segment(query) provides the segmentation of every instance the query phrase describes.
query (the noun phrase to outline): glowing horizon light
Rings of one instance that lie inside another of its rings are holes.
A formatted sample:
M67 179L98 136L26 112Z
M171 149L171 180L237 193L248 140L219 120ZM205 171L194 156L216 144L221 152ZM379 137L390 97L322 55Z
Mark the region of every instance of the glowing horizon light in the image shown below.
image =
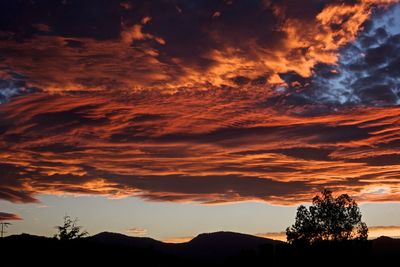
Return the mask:
M6 1L0 3L0 78L0 210L4 218L14 219L17 232L23 225L42 234L60 213L51 207L76 211L93 225L95 231L105 230L88 215L102 217L108 214L125 217L131 210L128 201L134 202L138 223L129 216L129 225L110 219L108 226L121 233L143 236L152 236L173 242L193 236L201 231L230 230L274 235L286 226L296 205L309 202L314 195L324 189L351 195L361 205L382 205L389 209L400 202L400 1L386 0L335 1L242 0L228 1L102 1L94 7L89 1L55 1L52 5L42 1ZM160 222L179 214L183 225L186 217L194 216L194 209L218 218L212 226L198 218L198 222L186 221L188 229L175 232ZM279 225L270 225L265 229L255 225L248 227L238 215L254 216L260 210L280 215ZM400 225L398 218L387 213L377 222L377 214L368 218L372 225ZM224 214L243 224L230 224L219 215ZM157 217L152 211L161 212L165 217ZM80 206L86 206L88 216Z

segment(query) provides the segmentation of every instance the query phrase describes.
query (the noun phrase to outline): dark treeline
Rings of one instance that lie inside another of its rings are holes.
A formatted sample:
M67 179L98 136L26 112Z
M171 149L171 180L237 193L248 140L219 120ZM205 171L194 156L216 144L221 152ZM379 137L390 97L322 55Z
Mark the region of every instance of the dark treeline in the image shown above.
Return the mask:
M250 241L241 235L233 233L223 236L219 234L211 234L200 240L195 239L190 242L181 244L168 244L147 238L136 238L107 233L103 233L93 237L71 240L64 240L26 235L11 236L0 240L0 244L3 266L86 266L209 266L391 266L398 261L400 253L400 240L383 237L372 241L344 241L340 242L326 241L318 242L311 245L291 245L286 243L265 239L264 245L261 239L253 237L259 241Z

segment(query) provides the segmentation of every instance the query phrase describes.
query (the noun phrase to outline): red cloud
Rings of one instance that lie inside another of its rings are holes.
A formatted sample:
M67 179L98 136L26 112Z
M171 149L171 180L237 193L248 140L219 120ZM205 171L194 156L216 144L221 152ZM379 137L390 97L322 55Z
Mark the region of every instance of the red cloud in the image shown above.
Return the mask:
M100 37L90 31L86 34L69 34L55 29L49 34L37 34L20 42L13 30L1 32L5 37L0 43L0 50L6 55L0 64L4 67L2 72L11 70L29 77L29 85L41 88L49 92L92 90L125 91L150 89L169 91L184 87L235 86L236 77L245 77L250 81L263 77L273 84L283 83L278 74L293 71L304 77L311 76L315 65L321 63L336 64L338 57L338 49L355 39L363 24L370 16L372 8L378 5L387 5L398 1L369 0L365 1L329 1L321 8L320 1L311 1L299 4L292 1L272 1L268 0L250 4L245 1L219 6L221 16L217 19L212 18L217 4L198 3L200 9L205 9L200 13L185 7L180 8L181 13L177 12L176 7L164 2L151 4L138 2L135 12L126 12L113 5L109 10L114 10L113 18L120 17L119 25L113 20L112 38ZM120 5L125 9L130 9L130 3L125 2ZM83 25L71 25L71 30L77 28ZM54 27L43 23L33 25L46 25L49 29ZM103 33L108 37L106 28ZM210 14L204 11L210 9Z
M315 192L325 187L347 192L364 201L399 201L399 163L391 159L398 156L397 146L400 108L344 108L339 112L308 116L294 115L292 111L282 112L261 104L268 95L264 90L248 92L239 89L225 92L207 91L197 95L190 92L164 95L157 94L144 96L140 93L123 98L86 95L72 96L37 94L16 98L11 102L0 106L2 123L0 139L4 147L0 153L3 171L0 187L0 197L16 202L31 202L36 194L43 193L58 194L99 194L113 197L140 196L147 199L169 201L195 201L210 203L251 200L261 200L279 204L287 204L308 201Z
M11 21L0 28L0 51L3 56L0 62L0 102L8 102L0 105L0 198L15 202L34 202L36 194L98 194L113 197L138 196L146 199L166 201L195 201L207 203L254 200L280 204L291 204L309 200L315 192L326 187L354 195L363 201L400 201L399 170L399 107L394 105L353 106L320 103L317 94L322 91L312 87L317 69L324 78L339 75L339 71L325 70L322 66L336 66L341 48L355 39L370 17L375 7L398 2L381 0L347 1L288 1L238 1L228 4L216 1L197 1L194 8L182 2L179 7L167 1L150 1L125 2L121 5L107 1L78 20L69 18L91 7L85 0L42 15L42 9L33 3L27 6L17 2L17 10L0 9L0 15L9 16ZM380 83L363 91L371 82L357 76L357 94L368 100L382 87ZM397 74L397 60L385 69L374 69L375 75ZM9 14L28 11L32 14L24 20L12 20ZM395 92L378 98L379 103L394 103ZM380 52L370 51L366 60L373 64L379 63L376 57ZM37 28L38 23L48 26L49 32ZM386 42L394 48L395 38L387 38ZM324 91L330 100L329 88Z
M19 215L7 213L3 212L0 212L0 221L4 221L17 220L22 220L22 219Z

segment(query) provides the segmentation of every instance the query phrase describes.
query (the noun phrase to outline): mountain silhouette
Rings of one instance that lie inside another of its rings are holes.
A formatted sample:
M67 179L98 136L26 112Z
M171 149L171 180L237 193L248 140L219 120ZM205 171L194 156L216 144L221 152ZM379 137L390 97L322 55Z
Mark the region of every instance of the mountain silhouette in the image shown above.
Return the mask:
M221 232L207 233L201 234L187 242L174 244L175 243L166 243L151 238L143 237L134 237L116 233L107 232L103 232L87 238L84 238L90 242L101 244L125 246L133 248L152 249L166 253L200 261L216 260L219 261L232 256L237 255L244 250L253 250L257 252L266 247L267 246L271 247L277 244L282 244L285 242L240 233L219 231Z
M219 231L221 232L205 233L201 234L191 240L191 241L187 242L189 246L196 247L202 247L206 246L210 248L210 247L216 247L214 246L235 249L242 247L253 247L264 244L275 244L284 243L284 242L266 238L245 234L233 232L223 231Z
M382 266L389 266L392 264L391 259L393 258L390 256L394 255L398 256L400 253L400 239L396 239L385 236L381 236L373 241L372 245L372 249L374 258L378 258L382 259Z
M167 243L146 237L134 237L121 234L120 233L104 232L85 238L87 240L100 243L116 244L142 248L152 247L156 248L157 247L161 248L165 247L184 248L188 250L197 250L205 248L208 250L214 250L222 252L225 251L236 250L244 248L255 248L263 244L279 244L284 242L261 237L245 234L233 232L221 231L220 232L206 233L200 234L188 242L178 243Z
M253 250L258 252L267 246L272 248L274 245L283 243L285 242L250 235L232 232L224 232L207 233L201 234L186 243L177 244L175 248L182 255L193 257L197 259L207 260L211 259L218 260L240 254L243 250Z
M145 237L134 237L125 235L118 233L106 232L102 232L84 239L88 241L101 244L116 245L121 245L136 248L160 248L168 244L151 238Z

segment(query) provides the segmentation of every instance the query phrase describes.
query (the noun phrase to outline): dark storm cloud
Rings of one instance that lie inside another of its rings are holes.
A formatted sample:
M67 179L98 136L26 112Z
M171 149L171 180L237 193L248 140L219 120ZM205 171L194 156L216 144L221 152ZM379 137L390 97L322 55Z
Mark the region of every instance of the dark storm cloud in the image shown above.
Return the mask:
M271 152L279 153L292 157L308 160L319 160L330 161L331 159L329 156L330 153L333 152L333 149L316 148L308 147L295 147L293 148L285 149L281 149L270 151Z
M165 1L158 1L155 3L143 2L139 4L139 10L143 8L142 14L152 17L152 22L144 26L143 30L151 32L167 41L167 45L161 49L161 56L168 58L177 58L194 65L199 68L204 70L214 63L209 54L212 50L217 50L224 49L226 46L244 50L242 56L247 57L255 56L248 50L249 42L255 42L267 48L273 49L273 47L277 46L285 33L276 28L279 19L273 15L273 10L263 7L262 1L236 1L230 5L224 1L217 1L207 0L205 1L174 1L175 4ZM216 11L220 13L217 17L212 18ZM240 40L238 43L238 36Z
M21 42L38 34L53 35L68 37L85 37L94 38L100 40L117 38L119 34L121 11L119 1L105 0L107 1L83 1L71 0L67 1L55 0L39 0L37 1L24 0L20 1L1 1L0 6L0 30L12 33L14 38ZM40 27L36 25L47 25L47 30L43 31L44 26Z
M379 156L368 157L357 159L351 160L354 162L362 162L372 166L378 166L395 165L399 165L400 168L400 154L394 153L393 154L377 155Z
M295 139L298 136L306 136L310 139L312 143L347 142L345 141L364 139L369 137L368 131L357 126L346 125L340 126L332 126L321 124L315 124L311 125L306 125L291 127L280 126L278 127L263 127L241 128L232 127L219 129L211 132L199 134L175 134L162 136L158 138L158 142L183 142L188 141L195 142L219 144L222 146L230 147L240 145L247 142L252 142L252 138L258 139L262 136L271 135L276 135L285 134L286 137ZM374 127L372 130L382 129L384 127Z
M233 175L188 176L170 175L172 176L158 176L140 177L137 179L131 179L134 187L140 189L144 192L142 196L149 199L158 200L165 198L170 201L179 200L185 200L185 198L192 198L191 201L212 202L218 202L237 201L249 199L258 199L271 200L275 198L289 197L299 194L305 193L310 190L310 187L302 182L280 182L267 179L252 177ZM129 182L129 179L124 180Z
M34 192L23 186L25 176L31 176L32 172L28 171L23 167L17 165L0 163L1 174L0 175L1 179L0 190L0 198L13 202L17 203L21 203L38 202L33 196Z

